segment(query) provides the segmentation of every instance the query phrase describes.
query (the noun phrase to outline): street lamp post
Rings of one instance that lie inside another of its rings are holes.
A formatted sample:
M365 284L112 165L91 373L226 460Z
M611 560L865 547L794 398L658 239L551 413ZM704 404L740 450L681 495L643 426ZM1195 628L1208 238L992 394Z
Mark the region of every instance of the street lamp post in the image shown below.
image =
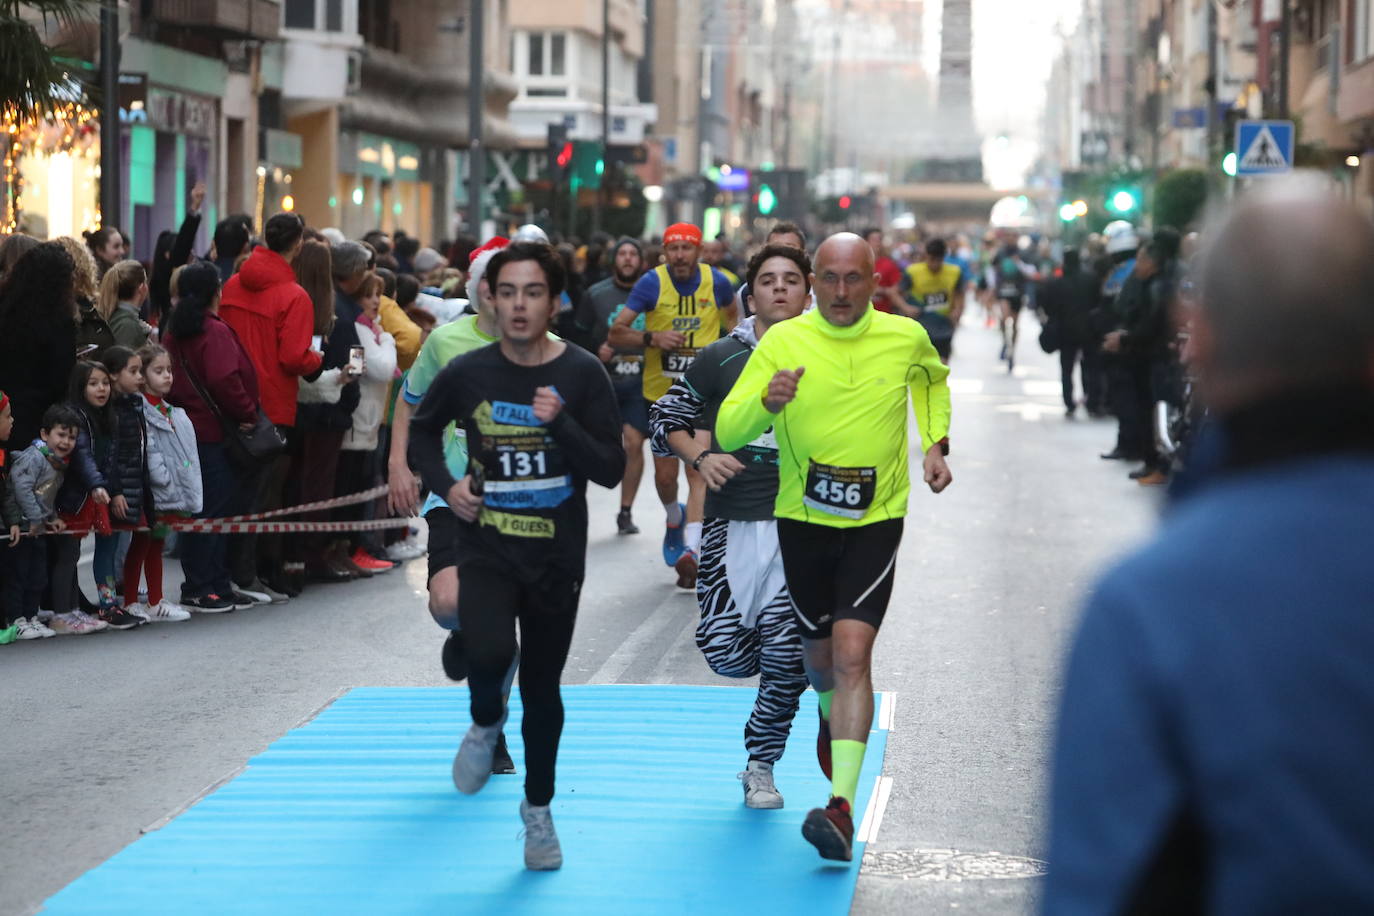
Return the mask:
M470 223L470 232L481 241L483 217L483 194L485 182L485 155L482 143L484 102L483 17L485 0L469 0L469 55L470 59L468 111L469 119L469 185L468 196Z
M602 21L601 54L602 64L601 103L602 111L600 152L603 168L597 188L596 205L593 212L592 229L593 234L600 231L603 223L606 200L606 186L610 171L609 152L610 123L609 102L610 20L609 16L610 0L602 0Z
M118 85L119 57L118 28L118 0L103 0L100 11L101 77L102 104L100 121L101 141L100 209L102 226L117 226L121 223L122 206L120 152L119 90Z

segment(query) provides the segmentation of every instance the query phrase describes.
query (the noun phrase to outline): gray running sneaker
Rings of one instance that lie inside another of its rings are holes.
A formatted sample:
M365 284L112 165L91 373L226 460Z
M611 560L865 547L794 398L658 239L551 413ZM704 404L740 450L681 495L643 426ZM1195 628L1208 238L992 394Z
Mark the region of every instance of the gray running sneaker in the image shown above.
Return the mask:
M503 712L501 719L493 725L483 726L473 723L466 734L454 759L452 770L453 782L458 791L471 795L482 789L491 774L496 747L508 714Z
M525 826L524 836L525 842L525 863L528 870L556 870L561 868L563 861L560 844L553 823L549 806L534 806L522 799L520 807L520 814Z
M743 786L745 805L750 808L759 809L780 809L784 807L784 800L775 785L773 775L773 765L762 761L750 761L745 771L738 774Z

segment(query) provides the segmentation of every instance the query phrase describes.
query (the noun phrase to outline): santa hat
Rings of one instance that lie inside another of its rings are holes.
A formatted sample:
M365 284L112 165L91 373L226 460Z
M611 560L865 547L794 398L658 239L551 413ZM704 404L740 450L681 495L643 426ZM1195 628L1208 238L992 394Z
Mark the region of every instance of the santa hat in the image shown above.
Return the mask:
M470 265L466 288L469 302L475 310L480 301L478 290L488 263L495 254L510 244L507 238L500 236L496 236L471 252L470 259Z

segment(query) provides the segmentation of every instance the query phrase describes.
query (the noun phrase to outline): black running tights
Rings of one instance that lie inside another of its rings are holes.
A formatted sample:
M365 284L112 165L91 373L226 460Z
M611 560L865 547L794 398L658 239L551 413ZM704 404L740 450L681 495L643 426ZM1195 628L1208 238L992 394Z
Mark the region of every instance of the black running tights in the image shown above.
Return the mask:
M502 716L504 680L517 650L515 627L519 620L520 642L519 686L524 711L522 727L527 775L525 784L526 798L531 805L548 805L554 795L556 759L564 718L559 685L573 634L581 581L552 574L531 581L528 573L486 560L473 560L459 565L459 617L468 659L472 720L479 725L494 725Z

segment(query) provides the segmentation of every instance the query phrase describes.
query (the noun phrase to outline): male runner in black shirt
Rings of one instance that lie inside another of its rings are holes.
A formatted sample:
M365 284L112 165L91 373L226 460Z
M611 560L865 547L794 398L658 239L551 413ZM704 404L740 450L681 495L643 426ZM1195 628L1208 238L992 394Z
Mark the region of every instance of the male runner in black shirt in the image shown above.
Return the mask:
M619 414L608 377L595 357L546 334L563 290L564 272L554 251L543 243L515 243L493 257L486 271L495 294L500 341L456 358L436 376L411 423L411 456L428 487L445 496L458 519L459 618L466 636L473 722L454 760L453 777L458 790L472 795L487 782L497 740L507 715L505 679L517 652L515 628L519 621L521 653L519 669L527 775L521 813L526 829L525 866L540 870L561 868L562 856L548 806L554 793L555 760L563 723L560 681L572 636L585 565L587 533L586 483L589 479L610 489L620 482L625 463ZM441 434L450 420L464 427L469 454L468 475L455 482L444 459Z

